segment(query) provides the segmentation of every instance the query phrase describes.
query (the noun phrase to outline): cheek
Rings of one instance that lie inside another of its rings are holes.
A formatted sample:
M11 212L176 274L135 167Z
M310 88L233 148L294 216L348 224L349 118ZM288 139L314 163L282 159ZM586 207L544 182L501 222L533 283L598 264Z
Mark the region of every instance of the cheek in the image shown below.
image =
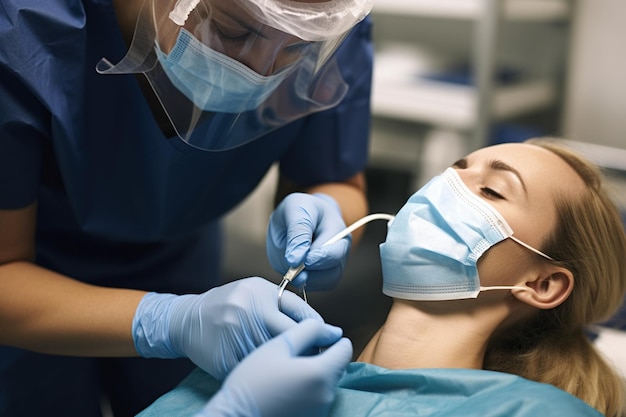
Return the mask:
M537 190L529 187L529 196L533 196L526 202L519 202L515 204L504 204L497 207L496 208L506 220L512 229L515 237L532 246L539 249L546 238L554 228L558 218L554 197L554 192L551 192L546 189Z
M553 229L556 221L556 212L555 208L546 204L539 206L532 206L524 205L512 207L498 208L498 210L505 219L513 231L514 237L535 248L540 249L549 231ZM507 239L508 243L515 243Z
M157 42L162 52L169 54L173 48L176 42L180 28L174 24L170 21L171 22L165 22L159 29L157 36Z
M481 286L509 285L513 285L521 280L524 276L528 274L532 266L532 259L530 254L516 243L507 239L495 245L480 257L477 264Z

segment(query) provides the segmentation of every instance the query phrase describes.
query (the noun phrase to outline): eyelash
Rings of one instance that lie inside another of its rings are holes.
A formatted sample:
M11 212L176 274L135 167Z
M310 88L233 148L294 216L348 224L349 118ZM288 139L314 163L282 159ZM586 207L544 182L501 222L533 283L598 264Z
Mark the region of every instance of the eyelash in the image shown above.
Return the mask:
M227 42L236 43L242 43L246 41L250 33L243 33L245 34L235 36L229 35L222 30L217 24L213 23L213 25L217 34L219 38Z
M482 187L481 189L481 193L482 192L488 196L493 197L499 199L506 199L502 195L495 191L490 188L486 187Z

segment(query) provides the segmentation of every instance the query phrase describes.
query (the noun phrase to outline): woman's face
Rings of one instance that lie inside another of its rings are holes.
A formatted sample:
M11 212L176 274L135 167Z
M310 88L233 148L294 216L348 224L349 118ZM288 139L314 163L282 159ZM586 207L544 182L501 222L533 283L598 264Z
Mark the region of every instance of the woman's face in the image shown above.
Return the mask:
M514 237L540 250L546 239L554 229L557 222L556 199L559 195L565 198L575 198L577 192L583 189L584 184L575 172L556 154L535 145L517 143L497 145L479 150L456 162L454 166L463 181L472 191L494 207L506 220L512 228ZM514 285L525 279L524 274L530 270L526 267L536 263L541 257L510 239L506 239L490 249L480 258L478 266L481 285Z

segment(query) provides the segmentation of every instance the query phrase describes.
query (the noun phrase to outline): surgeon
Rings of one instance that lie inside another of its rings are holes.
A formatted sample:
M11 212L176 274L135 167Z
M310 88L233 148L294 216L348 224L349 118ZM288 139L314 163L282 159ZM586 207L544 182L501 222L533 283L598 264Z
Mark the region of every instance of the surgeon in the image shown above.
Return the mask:
M339 381L330 405L301 402L301 413L289 414L291 401L270 389L262 393L264 401L257 415L267 417L296 415L340 417L409 415L439 417L473 416L492 417L570 416L585 417L621 417L626 415L626 400L623 381L590 342L584 329L615 314L623 301L626 290L626 237L619 213L605 191L598 169L571 151L546 139L524 143L504 144L480 149L457 161L410 197L390 224L385 242L380 245L383 293L394 299L386 320ZM307 319L255 351L235 367L222 384L201 370L194 371L182 384L146 409L139 417L174 416L209 417L230 404L250 404L264 378L271 374L283 379L286 389L291 378L279 365L286 362L267 354L272 344L281 345L297 337L302 327L318 324ZM294 368L313 375L305 360L292 361ZM230 416L243 417L249 415L235 407ZM329 352L335 356L339 342ZM296 347L304 343L289 342Z
M62 0L3 0L0 12L0 345L0 416L100 416L101 401L111 405L115 417L134 415L176 384L196 365L221 380L256 347L310 319L317 322L307 337L305 353L335 346L344 354L352 349L337 329L329 330L317 313L293 293L283 298L280 312L277 307L277 286L265 279L251 278L220 286L221 218L251 193L274 162L281 168L275 209L268 228L268 257L280 274L303 263L305 269L293 283L316 291L336 285L357 232L327 246L328 239L367 212L363 171L367 159L372 52L369 18L372 0ZM331 366L315 367L331 387L346 365L340 359ZM278 347L274 354L287 357ZM325 361L318 354L311 361Z

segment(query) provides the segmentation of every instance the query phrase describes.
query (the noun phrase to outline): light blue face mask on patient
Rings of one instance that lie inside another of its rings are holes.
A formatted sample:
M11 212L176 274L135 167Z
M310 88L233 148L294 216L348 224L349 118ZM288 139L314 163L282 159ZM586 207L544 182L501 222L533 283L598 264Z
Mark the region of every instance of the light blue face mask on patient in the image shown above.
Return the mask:
M553 259L512 236L513 232L507 222L491 205L475 194L465 185L455 169L449 167L444 173L434 178L409 198L390 225L385 242L380 245L383 279L383 293L391 297L410 300L447 300L476 298L480 291L496 289L528 288L509 286L481 287L476 264L481 255L492 246L507 238L548 259Z
M160 63L172 84L199 108L205 111L232 113L238 113L255 109L269 97L279 85L290 73L289 68L284 68L275 74L268 76L260 75L240 62L234 59L215 51L201 42L185 29L181 28L175 45L168 56L157 47L156 52Z

